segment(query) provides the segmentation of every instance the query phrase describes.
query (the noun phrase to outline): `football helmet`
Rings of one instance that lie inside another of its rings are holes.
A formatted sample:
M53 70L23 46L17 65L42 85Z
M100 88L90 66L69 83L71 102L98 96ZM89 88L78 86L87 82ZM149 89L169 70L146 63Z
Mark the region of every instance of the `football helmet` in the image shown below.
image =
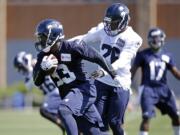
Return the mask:
M148 40L148 43L151 48L155 50L158 50L159 49L164 45L165 41L166 33L165 35L164 31L159 28L153 28L151 29L150 29L148 33L148 38L147 36Z
M16 70L20 73L24 75L27 74L33 70L32 63L32 55L27 53L23 51L21 52L19 52L15 57L13 63L14 61L14 66Z
M37 25L35 35L37 39L37 42L35 43L35 47L37 51L49 52L51 47L56 43L62 39L64 38L64 36L63 27L61 23L53 19L45 19L47 20L43 20Z
M108 7L105 13L105 16L103 21L104 25L104 29L106 33L110 36L115 36L124 30L128 24L130 19L129 12L129 10L127 6L121 3L115 3Z

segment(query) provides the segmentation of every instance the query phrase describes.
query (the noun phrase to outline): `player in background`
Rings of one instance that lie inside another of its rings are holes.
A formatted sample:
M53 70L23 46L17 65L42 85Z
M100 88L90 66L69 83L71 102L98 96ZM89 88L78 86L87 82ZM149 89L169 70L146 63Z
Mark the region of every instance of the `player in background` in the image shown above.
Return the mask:
M174 130L174 135L180 135L180 127L179 112L175 101L175 97L173 93L167 84L167 81L166 74L168 70L178 79L180 79L180 71L178 70L170 53L165 51L163 48L165 42L165 38L166 36L164 32L164 31L159 28L153 28L149 30L147 38L148 38L148 42L149 48L143 50L139 52L138 53L136 58L134 62L134 65L132 69L132 77L133 77L138 67L139 68L140 67L142 71L142 80L140 90L140 101L142 112L142 121L140 127L140 135L148 135L150 119L155 116L155 108L153 107L157 107L160 110L162 114L166 114L171 118L172 122L172 126Z
M124 131L122 126L124 122L124 116L127 105L129 100L131 81L131 74L130 70L132 61L135 57L137 51L142 44L142 40L140 36L135 32L131 26L128 26L130 18L129 11L128 7L121 3L114 3L108 7L105 13L104 19L102 23L100 23L97 27L93 27L87 34L81 35L68 40L70 41L77 40L83 40L87 45L94 43L98 44L100 49L100 53L107 61L111 63L112 67L117 71L117 77L118 85L114 83L114 80L101 68L93 73L92 74L93 78L102 77L95 80L95 84L97 89L97 96L96 105L101 115L104 122L105 126L102 130L106 132L108 131L107 123L109 124L112 130L114 135L124 135Z
M59 89L60 94L62 101L59 107L59 114L65 126L68 135L78 135L78 125L82 131L85 135L101 135L99 128L103 125L102 120L94 104L96 97L96 90L94 85L92 81L86 76L86 72L84 70L84 65L81 60L86 60L100 65L103 69L109 73L112 78L116 78L116 74L112 68L106 61L96 50L82 42L71 42L64 40L63 27L61 23L56 20L52 19L47 19L41 21L37 26L35 36L36 34L37 40L36 47L40 52L37 57L38 57L34 72L34 81L37 86L42 84L44 80L44 75L49 74ZM53 71L48 73L51 69Z
M65 135L65 129L57 115L58 114L57 109L58 111L58 104L60 101L59 92L57 88L50 78L50 76L46 76L44 81L39 87L40 91L41 90L45 97L44 96L44 100L40 108L40 114L45 118L51 121L57 125L62 130L63 134L64 135ZM24 77L24 81L25 85L28 90L32 90L32 89L35 85L34 86L33 78L32 74L34 66L36 62L36 59L33 59L31 54L23 51L17 54L14 59L14 66L18 73L19 73Z

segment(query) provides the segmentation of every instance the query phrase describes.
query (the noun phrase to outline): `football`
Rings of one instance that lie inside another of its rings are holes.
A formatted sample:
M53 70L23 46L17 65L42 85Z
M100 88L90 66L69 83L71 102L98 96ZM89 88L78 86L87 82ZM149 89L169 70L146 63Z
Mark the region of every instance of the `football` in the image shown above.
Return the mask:
M58 64L57 62L56 66L55 66L50 69L44 72L46 72L46 75L50 75L54 73L56 71ZM58 61L56 57L52 54L50 54L47 59L56 59Z

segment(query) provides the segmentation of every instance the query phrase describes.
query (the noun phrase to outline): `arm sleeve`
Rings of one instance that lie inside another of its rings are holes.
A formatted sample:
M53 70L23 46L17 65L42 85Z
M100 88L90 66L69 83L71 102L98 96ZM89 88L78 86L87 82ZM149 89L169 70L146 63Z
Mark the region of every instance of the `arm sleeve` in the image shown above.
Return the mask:
M34 83L36 86L40 86L44 81L45 77L45 72L41 69L40 64L42 60L42 56L38 55L38 59L36 64L33 70L33 77Z
M171 68L176 67L176 65L174 59L171 54L167 54L169 55L162 55L162 59L167 63L167 68L169 69L173 69Z
M139 67L142 65L143 61L143 56L141 52L138 52L134 60L133 64L134 66Z
M77 55L78 55L83 59L97 64L101 66L105 71L109 73L112 78L114 78L115 77L117 73L115 71L112 67L111 64L106 61L104 57L99 54L98 51L93 48L94 47L89 46L82 41L83 42L81 42L78 44L74 45L74 50L76 54Z

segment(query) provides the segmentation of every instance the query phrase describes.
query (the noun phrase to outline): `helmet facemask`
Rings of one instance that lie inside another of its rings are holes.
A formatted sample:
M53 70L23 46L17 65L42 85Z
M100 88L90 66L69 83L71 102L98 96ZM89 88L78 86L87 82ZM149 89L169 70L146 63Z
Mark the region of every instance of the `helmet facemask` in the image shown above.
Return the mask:
M30 71L31 73L33 69L32 64L32 55L24 52L21 52L15 57L14 62L14 66L17 71L18 72L23 75L27 75Z
M165 36L164 32L163 32L160 30L155 30L157 31L153 31L149 33L148 39L148 43L150 47L154 50L158 50L162 48L165 42Z
M43 34L40 34L36 33L36 35L35 35L37 39L37 42L35 43L35 47L37 51L41 51L45 48L47 47L46 40L47 42L47 36Z
M35 34L36 37L38 41L35 43L35 47L38 51L49 52L52 46L54 45L59 41L64 38L63 29L62 25L58 24L55 22L56 23L48 24L44 31L38 30L37 31Z
M105 17L103 23L104 21L104 28L107 34L111 36L115 36L120 33L125 29L128 24L129 20L129 16L128 15L126 16L125 17L118 20L114 20L114 22L111 18Z
M129 14L129 10L125 5L120 3L116 3L116 4L111 5L107 10L105 14L104 21L103 19L104 25L104 29L106 33L110 36L115 36L120 33L124 31L128 24L130 19Z

